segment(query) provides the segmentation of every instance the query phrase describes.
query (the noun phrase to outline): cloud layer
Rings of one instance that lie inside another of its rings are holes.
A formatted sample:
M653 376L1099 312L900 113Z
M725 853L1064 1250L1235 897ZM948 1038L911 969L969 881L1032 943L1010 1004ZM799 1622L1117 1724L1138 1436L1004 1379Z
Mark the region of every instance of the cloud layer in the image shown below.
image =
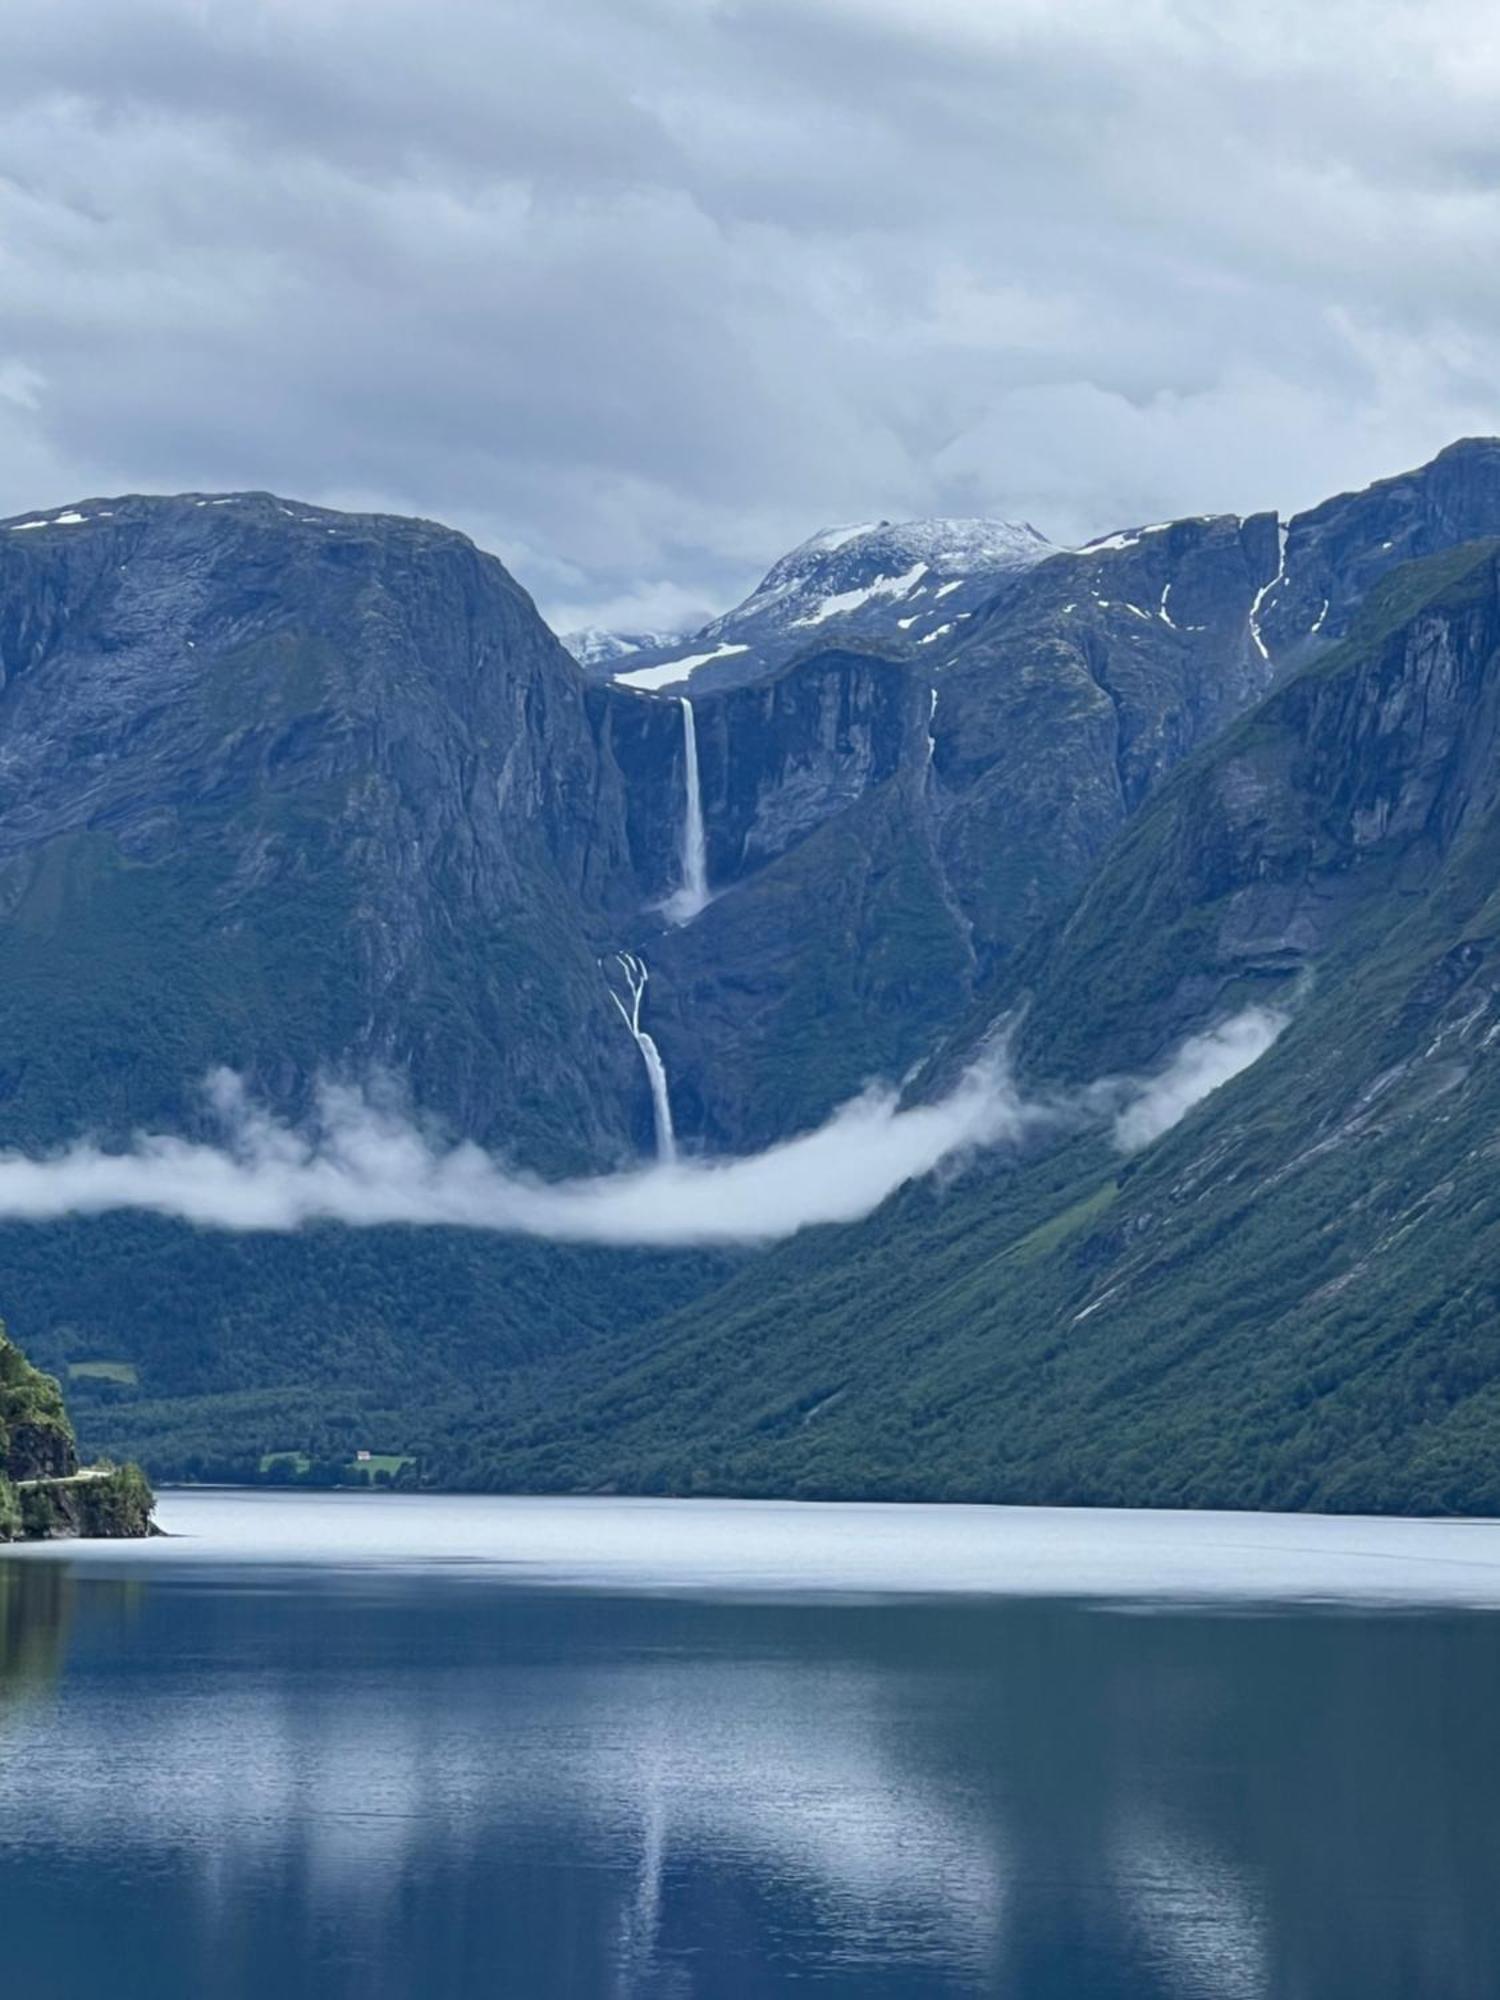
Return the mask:
M898 1187L983 1149L1018 1145L1032 1133L1113 1115L1116 1141L1128 1151L1148 1143L1271 1045L1284 1020L1265 1009L1251 1009L1184 1045L1159 1077L1138 1081L1113 1079L1084 1092L1037 1102L1023 1100L998 1057L975 1067L938 1103L901 1108L895 1091L873 1089L846 1105L821 1127L748 1157L668 1162L605 1176L550 1184L512 1170L474 1144L444 1145L404 1115L349 1087L325 1087L314 1125L295 1129L250 1102L238 1078L223 1070L209 1080L210 1096L225 1136L218 1146L164 1134L140 1135L128 1151L105 1152L85 1140L45 1159L0 1153L0 1219L40 1221L130 1208L233 1231L289 1231L319 1220L363 1227L396 1224L462 1227L566 1241L659 1247L768 1242L814 1224L850 1222L869 1214Z
M1103 0L609 0L255 0L214 8L195 0L50 0L0 11L0 514L118 490L271 487L334 504L369 504L449 519L503 554L559 622L673 623L738 593L771 558L824 522L944 510L1028 517L1059 539L1205 509L1300 504L1425 457L1459 431L1494 429L1500 363L1499 28L1483 0L1148 0L1127 10Z

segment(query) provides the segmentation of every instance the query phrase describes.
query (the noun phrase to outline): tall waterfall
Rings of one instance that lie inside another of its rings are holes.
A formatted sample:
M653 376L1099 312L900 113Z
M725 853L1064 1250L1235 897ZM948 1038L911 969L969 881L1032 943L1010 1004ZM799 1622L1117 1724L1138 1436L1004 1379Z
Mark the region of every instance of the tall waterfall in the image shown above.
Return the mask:
M671 923L681 925L697 916L710 900L707 876L706 838L703 817L694 710L689 699L681 696L679 703L683 718L685 790L683 826L680 847L681 885L661 906Z
M633 954L622 952L615 954L629 993L629 1005L611 990L611 995L640 1052L650 1084L655 1132L657 1156L662 1163L670 1163L676 1160L676 1145L665 1068L653 1037L640 1026L641 1006L649 975L644 962Z

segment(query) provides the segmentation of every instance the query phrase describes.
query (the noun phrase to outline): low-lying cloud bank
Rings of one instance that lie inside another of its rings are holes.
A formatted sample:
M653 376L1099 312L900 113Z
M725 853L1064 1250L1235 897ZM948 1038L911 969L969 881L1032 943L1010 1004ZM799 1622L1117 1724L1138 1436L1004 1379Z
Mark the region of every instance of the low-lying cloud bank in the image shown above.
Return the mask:
M1126 1085L1127 1100L1112 1121L1115 1143L1126 1153L1140 1150L1177 1124L1195 1105L1266 1052L1286 1025L1288 1016L1280 1010L1253 1005L1202 1034L1186 1038L1163 1071L1143 1083Z
M814 1224L854 1221L870 1213L901 1185L980 1150L1015 1144L1037 1131L1109 1116L1117 1144L1133 1151L1163 1133L1208 1093L1265 1052L1284 1024L1283 1016L1254 1007L1183 1045L1159 1076L1143 1080L1114 1079L1062 1099L1023 1101L1001 1058L971 1068L947 1098L902 1110L895 1091L874 1088L841 1108L821 1127L750 1156L654 1164L603 1176L549 1183L509 1169L472 1142L443 1146L402 1115L345 1086L325 1087L314 1122L295 1128L252 1103L236 1075L220 1070L207 1085L225 1136L218 1145L161 1134L140 1134L127 1151L106 1151L85 1140L43 1159L0 1153L0 1219L42 1221L128 1208L233 1231L291 1231L311 1222L462 1227L577 1242L656 1247L767 1242Z

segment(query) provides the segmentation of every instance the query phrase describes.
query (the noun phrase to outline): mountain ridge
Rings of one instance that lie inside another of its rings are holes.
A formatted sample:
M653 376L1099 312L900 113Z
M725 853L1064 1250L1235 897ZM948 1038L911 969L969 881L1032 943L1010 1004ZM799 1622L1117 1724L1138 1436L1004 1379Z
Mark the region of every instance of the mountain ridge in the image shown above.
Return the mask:
M207 1067L231 1062L275 1116L298 1120L323 1074L403 1073L416 1110L542 1174L600 1172L650 1157L658 1142L651 1077L611 989L619 952L647 965L646 1018L686 1159L751 1151L815 1127L872 1078L916 1077L930 1097L1004 1017L1025 1076L1069 1088L1112 1071L1148 1072L1225 1008L1315 982L1260 1076L1291 1075L1336 957L1407 922L1392 816L1418 808L1379 789L1393 769L1464 771L1432 735L1402 740L1359 792L1375 738L1342 736L1300 792L1280 767L1216 762L1274 722L1281 757L1337 685L1406 687L1416 669L1380 664L1393 634L1459 616L1454 592L1491 590L1483 559L1442 540L1479 521L1500 534L1500 444L1471 440L1415 472L1293 518L1216 516L1122 531L1019 568L941 645L812 642L756 681L651 693L584 674L498 562L442 528L252 496L82 503L0 526L0 1146L41 1150L77 1135L79 1105L111 1144L140 1127L215 1136L196 1084ZM848 1482L834 1439L868 1434L871 1491L1062 1491L1037 1455L989 1475L959 1419L880 1417L929 1308L953 1379L974 1385L963 1325L987 1323L985 1270L1024 1266L1034 1334L1072 1299L1093 1342L1114 1311L1076 1293L1075 1255L1106 1269L1148 1242L1134 1190L1155 1185L1156 1152L1122 1167L1099 1134L947 1190L912 1186L863 1226L758 1256L587 1250L390 1229L231 1244L140 1215L1 1229L22 1337L47 1366L111 1366L78 1379L91 1438L180 1471L250 1472L288 1446L330 1460L371 1429L447 1481L667 1478L648 1422L623 1419L634 1367L682 1435L681 1478ZM1292 880L1344 804L1372 829L1346 866ZM673 915L683 876L693 768L708 899L686 922ZM1489 676L1451 650L1437 679L1400 699L1426 715L1445 674L1482 710ZM1033 1408L1051 1360L1022 1328L1011 1391ZM1092 1445L1078 1494L1148 1490ZM1471 937L1452 931L1421 978L1463 985ZM729 1402L737 1383L784 1444L750 1448ZM1184 1493L1230 1492L1182 1471L1200 1444L1171 1429ZM1231 865L1249 873L1226 915L1206 892ZM852 1298L877 1347L861 1363L842 1316ZM675 1355L694 1382L695 1417L670 1387ZM1054 1409L1037 1434L1077 1458ZM1200 1324L1170 1291L1160 1312ZM597 1449L618 1418L617 1463ZM1268 1101L1267 1131L1297 1122Z

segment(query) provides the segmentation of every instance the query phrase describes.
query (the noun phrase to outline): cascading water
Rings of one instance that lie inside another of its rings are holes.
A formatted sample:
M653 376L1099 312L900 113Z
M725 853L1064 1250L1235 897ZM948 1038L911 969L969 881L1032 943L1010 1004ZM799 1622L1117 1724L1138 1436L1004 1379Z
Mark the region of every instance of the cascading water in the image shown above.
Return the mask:
M642 960L630 953L615 954L630 996L628 1005L611 988L611 996L640 1052L650 1084L658 1161L671 1164L676 1158L676 1145L665 1068L658 1049L651 1035L642 1029L640 1020L643 996L648 980L647 968Z
M681 885L661 907L671 923L681 925L696 917L710 900L707 876L706 836L703 817L694 710L689 699L681 696L679 703L683 718L685 793L683 829L680 846Z

